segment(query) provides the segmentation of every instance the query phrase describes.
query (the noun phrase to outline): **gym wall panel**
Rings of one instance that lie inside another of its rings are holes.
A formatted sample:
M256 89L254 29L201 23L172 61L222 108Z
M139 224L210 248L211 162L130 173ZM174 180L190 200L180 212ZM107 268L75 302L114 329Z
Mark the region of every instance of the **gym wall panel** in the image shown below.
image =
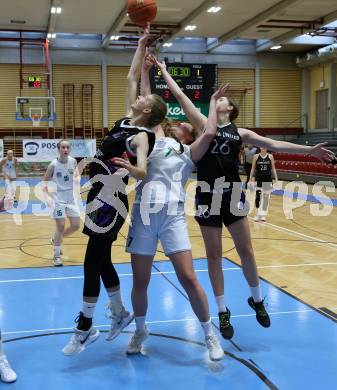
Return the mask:
M15 98L20 95L20 66L17 64L0 64L0 128L26 128L30 129L32 126L30 122L15 121ZM32 97L47 96L47 90L42 88L40 89L30 88L25 83L21 92L21 96L30 96ZM24 65L24 72L28 74L37 75L41 75L44 73L44 69L42 65L34 65ZM41 122L41 126L45 125Z
M246 88L252 88L245 93L243 92L230 92L229 90L228 96L233 97L235 101L239 104L239 109L240 113L238 118L236 121L236 125L244 127L254 127L254 96L255 74L255 69L248 69L218 68L218 84L226 83L230 83L233 89L238 89L242 90Z
M102 128L103 105L102 102L102 79L101 66L97 65L63 65L55 64L53 67L53 95L56 101L56 108L57 120L54 127L64 127L64 111L63 84L74 84L75 88L74 94L75 98L75 128L82 128L82 84L93 84L93 119L94 128Z
M129 71L129 66L108 66L107 72L108 96L108 122L109 128L113 125L115 121L125 116L126 89L127 83L126 85L127 75Z
M260 127L301 127L301 69L287 70L279 70L261 69L260 74Z
M330 84L330 79L329 64L322 64L317 66L309 68L310 74L310 102L309 125L309 129L315 129L316 125L316 92L320 90L328 89Z

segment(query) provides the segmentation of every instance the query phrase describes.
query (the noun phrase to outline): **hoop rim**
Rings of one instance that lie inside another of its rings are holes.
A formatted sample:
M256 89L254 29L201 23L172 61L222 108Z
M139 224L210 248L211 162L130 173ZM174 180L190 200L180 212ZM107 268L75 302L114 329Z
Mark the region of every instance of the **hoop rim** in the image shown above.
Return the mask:
M38 114L31 114L30 118L32 122L34 128L35 127L39 127L42 117L42 115Z

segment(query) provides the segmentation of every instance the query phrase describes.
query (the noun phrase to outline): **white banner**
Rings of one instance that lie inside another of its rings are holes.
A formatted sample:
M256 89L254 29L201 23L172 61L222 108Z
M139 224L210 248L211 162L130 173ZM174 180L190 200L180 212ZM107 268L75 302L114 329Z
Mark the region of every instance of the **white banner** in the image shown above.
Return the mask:
M55 139L23 139L23 157L25 161L37 161L35 162L51 161L58 156L57 143L61 140ZM71 150L70 155L75 158L92 157L96 154L96 139L67 139L71 145Z
M4 155L4 148L3 141L4 140L0 139L0 159L2 159Z

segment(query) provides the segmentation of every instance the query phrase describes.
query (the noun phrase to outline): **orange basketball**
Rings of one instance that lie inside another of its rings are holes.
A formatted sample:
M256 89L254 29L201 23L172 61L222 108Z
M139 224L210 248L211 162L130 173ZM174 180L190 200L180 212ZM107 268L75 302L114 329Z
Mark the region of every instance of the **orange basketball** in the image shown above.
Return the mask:
M140 26L145 26L147 22L151 22L155 19L157 12L157 5L155 0L128 0L128 11L129 17L132 22Z

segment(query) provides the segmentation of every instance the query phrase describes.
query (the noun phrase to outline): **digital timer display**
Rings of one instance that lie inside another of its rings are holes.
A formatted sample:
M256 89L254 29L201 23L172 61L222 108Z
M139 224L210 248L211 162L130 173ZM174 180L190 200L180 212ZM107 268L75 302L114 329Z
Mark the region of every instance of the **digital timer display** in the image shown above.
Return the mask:
M42 83L41 78L40 76L29 75L27 81L28 79L28 86L31 88L40 88L42 87Z
M212 94L216 85L217 73L217 66L214 64L187 64L177 63L171 64L166 64L168 72L177 83L184 93L194 102L209 103ZM159 95L168 103L175 103L176 99L172 94L162 76L160 69L153 67L150 73L151 89L152 93L155 93Z

